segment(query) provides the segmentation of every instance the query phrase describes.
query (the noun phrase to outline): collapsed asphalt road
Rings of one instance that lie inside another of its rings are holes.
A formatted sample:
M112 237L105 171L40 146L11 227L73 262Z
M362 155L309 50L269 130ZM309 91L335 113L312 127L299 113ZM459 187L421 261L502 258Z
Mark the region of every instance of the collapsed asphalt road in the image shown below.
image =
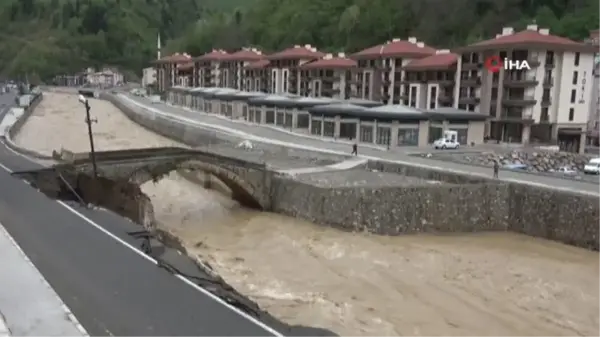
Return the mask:
M199 267L176 249L170 248L155 240L150 240L150 246L145 246L146 254L138 249L147 241L143 235L128 235L141 231L139 226L110 212L85 208L73 202L56 202L10 174L14 171L38 169L39 165L24 157L14 153L4 146L0 146L0 202L0 221L91 335L251 335L255 336L274 335L334 335L329 331L304 327L293 327L283 324L242 296L209 271ZM226 302L242 310L233 310ZM0 104L10 98L1 97ZM11 271L1 271L6 276Z

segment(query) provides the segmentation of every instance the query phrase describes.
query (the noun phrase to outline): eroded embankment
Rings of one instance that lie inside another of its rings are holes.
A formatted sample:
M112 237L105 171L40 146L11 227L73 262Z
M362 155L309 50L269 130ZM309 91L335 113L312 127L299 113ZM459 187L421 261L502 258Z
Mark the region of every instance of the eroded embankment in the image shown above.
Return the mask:
M544 240L504 233L436 236L432 235L389 237L343 232L288 217L245 209L235 202L171 174L156 184L146 183L140 188L152 201L156 218L176 236L188 253L206 261L230 284L278 318L290 323L325 327L344 335L598 335L598 254ZM30 137L32 146L51 149L63 146L77 152L88 150L85 131L78 136L70 135L83 126L80 118L48 114L35 125L25 126L22 137ZM110 141L131 148L160 143L161 137L143 131L114 110L103 110L95 104L101 142L112 147ZM59 144L40 143L46 133L64 132L69 143L60 142L60 137L48 137Z

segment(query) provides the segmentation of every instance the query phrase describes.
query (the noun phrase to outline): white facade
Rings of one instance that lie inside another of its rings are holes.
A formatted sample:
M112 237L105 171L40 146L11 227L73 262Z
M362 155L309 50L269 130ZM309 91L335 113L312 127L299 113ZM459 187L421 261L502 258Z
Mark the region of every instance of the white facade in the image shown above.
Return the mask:
M592 85L593 54L559 50L535 49L526 49L528 61L536 61L540 64L529 69L508 71L502 68L497 74L493 74L484 67L478 69L462 70L465 63L472 63L473 61L465 62L461 56L457 65L456 84L454 95L454 104L456 108L460 107L460 98L465 98L465 89L460 82L472 77L479 78L481 85L474 87L473 92L480 101L473 109L467 109L478 112L496 111L498 116L507 109L502 104L503 99L512 98L511 91L516 92L524 89L523 99L535 99L535 104L520 107L523 117L533 119L535 123L540 123L546 109L548 118L546 122L564 125L578 125L587 123L589 107L593 92ZM472 54L472 59L482 64L487 57L505 52L509 55L514 51L499 47ZM524 86L524 88L502 88L501 83L510 79L519 81L536 80L538 84L531 86ZM545 29L540 29L535 25L530 25L526 29L536 31L542 35L548 35L549 31ZM514 34L513 28L505 28L498 37ZM542 103L542 98L549 93L550 103L546 108ZM552 81L553 85L549 87L544 84L545 81ZM497 90L497 96L492 98L492 90ZM496 81L501 85L492 85L492 80ZM545 65L553 62L554 68Z
M147 86L155 84L157 81L157 73L155 68L153 67L143 68L142 85L143 87L147 87Z

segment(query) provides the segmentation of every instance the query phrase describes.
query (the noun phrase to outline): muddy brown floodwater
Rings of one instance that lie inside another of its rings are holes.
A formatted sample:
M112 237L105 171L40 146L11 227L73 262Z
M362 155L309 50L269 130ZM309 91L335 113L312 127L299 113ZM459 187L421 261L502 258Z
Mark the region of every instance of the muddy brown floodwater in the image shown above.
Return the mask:
M599 335L599 253L525 236L503 233L434 236L430 235L387 237L342 232L284 216L245 209L225 196L193 184L174 173L157 184L147 183L142 188L152 198L157 218L163 225L183 238L191 253L210 263L224 279L277 317L287 322L324 327L343 335ZM46 96L17 139L20 144L46 152L62 147L76 151L88 150L81 108L74 96L51 94ZM92 101L92 110L100 121L95 127L100 149L172 145L176 143L148 132L128 120L108 102Z

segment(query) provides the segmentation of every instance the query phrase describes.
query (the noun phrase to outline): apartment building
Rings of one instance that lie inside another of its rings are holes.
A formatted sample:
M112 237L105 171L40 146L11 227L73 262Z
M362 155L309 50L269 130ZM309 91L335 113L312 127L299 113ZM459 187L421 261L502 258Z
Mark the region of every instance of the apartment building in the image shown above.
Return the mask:
M157 80L158 88L159 92L164 92L173 86L177 85L177 65L182 64L188 63L193 60L190 55L185 53L181 54L180 53L176 53L171 55L158 59L153 62L156 68L157 76Z
M274 94L294 94L304 96L309 96L309 79L302 76L301 66L307 63L323 58L326 55L310 45L296 45L282 51L266 56L269 61L267 67L269 70L269 85L268 92Z
M194 87L227 87L227 85L231 80L232 72L228 69L223 70L222 66L227 57L231 55L226 52L227 51L215 49L208 53L193 59L194 64L193 73Z
M258 61L252 62L247 65L243 68L245 86L247 91L258 92L262 92L266 93L269 92L270 84L270 74L269 70L270 60L263 59Z
M439 50L433 55L410 61L406 66L402 67L404 74L404 79L401 83L403 87L402 92L407 94L401 99L400 103L414 108L432 110L440 108L454 107L454 93L456 70L458 55L450 52L449 50Z
M338 99L350 99L352 91L352 81L354 73L357 67L357 62L349 58L344 53L340 53L335 56L331 54L326 54L323 58L304 64L300 66L302 78L308 79L308 91L307 96L314 97L326 97Z
M244 68L252 63L263 60L264 56L260 50L253 48L244 48L227 56L222 58L220 68L223 75L224 82L222 86L235 89L248 91L251 86L252 77L245 77L245 73Z
M436 50L418 41L416 37L409 37L408 40L394 39L383 44L371 47L351 55L351 58L357 61L358 67L354 81L356 89L353 96L364 99L381 101L385 104L398 104L402 103L409 93L405 90L402 84L405 79L405 72L401 69L413 60L430 56L435 54Z
M176 69L176 82L178 86L185 87L192 87L193 85L194 64L193 61L188 61L190 62L177 64Z
M590 99L592 98L592 80L594 48L589 45L550 34L549 29L541 29L534 25L529 25L524 31L516 32L508 26L494 38L455 50L459 57L455 80L454 107L491 115L491 121L486 127L486 136L504 142L519 142L527 144L531 142L558 143L563 150L582 151L585 140ZM528 68L508 69L505 65L494 72L487 69L483 64L492 57L501 60L527 62Z

